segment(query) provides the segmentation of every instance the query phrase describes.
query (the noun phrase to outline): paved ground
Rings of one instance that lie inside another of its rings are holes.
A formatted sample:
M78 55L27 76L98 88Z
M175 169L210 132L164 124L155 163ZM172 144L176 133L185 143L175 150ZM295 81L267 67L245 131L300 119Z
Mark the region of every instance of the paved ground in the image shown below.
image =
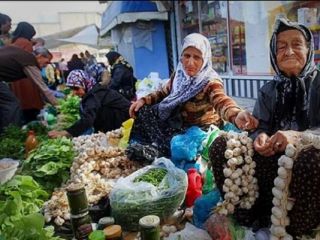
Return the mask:
M251 112L252 112L254 105L256 100L254 99L246 98L232 97L239 105L239 106L248 110Z

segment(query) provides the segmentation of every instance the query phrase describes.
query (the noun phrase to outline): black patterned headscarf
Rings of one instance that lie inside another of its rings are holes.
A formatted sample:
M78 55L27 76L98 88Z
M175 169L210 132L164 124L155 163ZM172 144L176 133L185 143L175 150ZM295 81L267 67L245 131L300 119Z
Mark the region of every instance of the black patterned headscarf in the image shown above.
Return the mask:
M278 82L277 87L277 94L275 114L273 125L274 129L283 130L304 130L308 127L309 117L308 119L309 91L314 75L314 71L316 68L314 61L314 44L312 35L309 29L303 25L295 22L292 22L284 18L278 18L275 23L272 37L270 43L270 58L272 66L276 73L274 80ZM281 72L277 64L276 56L277 50L277 37L279 33L288 30L297 30L301 32L305 38L309 49L306 64L298 76L288 77Z

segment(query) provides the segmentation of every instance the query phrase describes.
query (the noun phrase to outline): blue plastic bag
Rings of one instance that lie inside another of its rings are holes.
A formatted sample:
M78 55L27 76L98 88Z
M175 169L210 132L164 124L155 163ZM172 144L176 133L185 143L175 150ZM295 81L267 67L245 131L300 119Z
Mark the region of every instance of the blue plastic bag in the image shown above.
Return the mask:
M175 161L180 161L184 160L186 161L190 161L194 160L198 152L202 146L202 142L205 138L206 136L206 132L202 131L199 127L193 126L187 130L185 134L182 134L174 136L171 141L171 156L174 162Z
M205 195L203 195L197 199L196 200L194 204L193 213L193 217L192 221L195 226L199 228L204 229L203 225L208 218L209 218L210 214L212 211L213 207L215 207L220 200L220 194L219 190L215 188L214 190Z

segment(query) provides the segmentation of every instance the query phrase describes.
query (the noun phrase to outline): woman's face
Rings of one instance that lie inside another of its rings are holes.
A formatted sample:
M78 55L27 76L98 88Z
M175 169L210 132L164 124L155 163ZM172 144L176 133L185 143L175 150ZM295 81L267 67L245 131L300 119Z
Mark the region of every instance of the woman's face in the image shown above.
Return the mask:
M74 86L76 87L71 87L73 95L75 95L81 98L86 94L84 93L86 93L84 88L82 87Z
M192 77L196 75L200 70L202 66L204 61L203 60L201 51L193 47L189 47L185 49L182 54L181 61L184 69L187 74Z
M294 76L298 76L301 72L305 65L307 60L308 50L307 43L305 38L302 33L298 30L288 30L283 32L282 32L277 35L277 51L276 56L277 64L279 68L285 75L289 77Z

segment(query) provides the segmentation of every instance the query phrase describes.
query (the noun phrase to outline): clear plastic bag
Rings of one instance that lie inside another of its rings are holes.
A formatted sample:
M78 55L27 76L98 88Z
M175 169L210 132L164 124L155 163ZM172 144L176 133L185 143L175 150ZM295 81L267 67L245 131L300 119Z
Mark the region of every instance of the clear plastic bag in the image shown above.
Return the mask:
M207 134L198 127L194 126L187 130L185 134L180 134L173 137L171 141L171 155L173 160L176 161L190 161L194 159L202 146L202 142L205 138Z
M121 225L127 230L138 230L138 222L140 218L146 215L158 215L162 220L173 214L183 201L185 197L187 186L187 176L185 172L175 167L173 163L169 159L163 158L158 158L150 165L143 168L124 178L120 178L115 185L109 196L112 210L112 214L115 218L116 222ZM136 178L148 172L149 170L156 168L162 168L167 170L167 173L161 182L158 187L157 187L150 183L144 182L133 182Z

